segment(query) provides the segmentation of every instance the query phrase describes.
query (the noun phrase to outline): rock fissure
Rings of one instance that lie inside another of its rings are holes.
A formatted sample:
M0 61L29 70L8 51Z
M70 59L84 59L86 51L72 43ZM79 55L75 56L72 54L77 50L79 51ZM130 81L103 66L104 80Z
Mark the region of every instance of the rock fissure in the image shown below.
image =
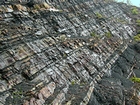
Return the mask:
M139 58L139 43L133 44L133 37L136 33L136 29L133 20L134 18L128 13L129 5L121 4L115 2L111 2L87 0L86 1L80 0L74 0L70 1L64 0L54 0L50 1L46 0L34 0L30 1L22 0L19 1L15 0L9 0L4 2L0 2L0 79L0 101L2 105L75 105L107 105L111 104L116 105L135 105L138 101L137 97L133 97L133 83L127 78L132 76L131 73L132 72L131 68L135 62L135 67L132 68L135 75L139 77L139 68L138 64Z

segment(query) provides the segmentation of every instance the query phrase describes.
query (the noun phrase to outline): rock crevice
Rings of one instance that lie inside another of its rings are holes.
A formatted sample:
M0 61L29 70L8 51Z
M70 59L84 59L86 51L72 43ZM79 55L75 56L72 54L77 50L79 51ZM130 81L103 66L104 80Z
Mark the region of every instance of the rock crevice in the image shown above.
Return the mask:
M22 0L18 1L17 0L13 1L8 0L5 4L1 3L0 8L0 79L0 103L4 105L41 105L46 105L50 104L55 105L59 105L63 104L70 105L85 105L91 102L91 98L96 96L92 94L95 87L95 92L99 91L97 85L105 75L111 76L111 71L113 66L121 54L127 49L128 45L132 40L132 38L136 33L136 29L131 25L132 19L124 12L119 4L114 2L96 2L92 0L74 0L70 1L62 0L52 0L40 1L34 0L30 2ZM118 85L118 93L124 94ZM119 105L122 105L123 101L119 101Z

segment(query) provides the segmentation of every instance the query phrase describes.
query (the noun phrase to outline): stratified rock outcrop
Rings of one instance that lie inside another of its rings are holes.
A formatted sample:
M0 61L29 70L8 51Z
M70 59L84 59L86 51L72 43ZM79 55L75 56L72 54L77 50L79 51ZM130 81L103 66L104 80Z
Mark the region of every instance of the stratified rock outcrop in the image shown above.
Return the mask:
M136 77L140 77L140 67L139 63L140 59L140 54L137 49L137 45L138 47L140 45L139 43L135 44L137 43L133 44L129 44L128 48L123 53L112 67L110 71L110 75L104 75L104 76L100 82L96 85L93 94L90 96L92 97L88 105L93 105L94 102L95 104L96 105L107 105L111 104L116 105L140 105L135 103L139 100L136 94L139 94L139 91L137 91L137 88L139 88L139 85L137 84L134 85L128 78L130 77L128 76L136 75ZM139 48L140 50L140 47Z
M0 8L0 79L0 103L3 105L71 105L123 105L126 99L132 100L130 96L124 95L130 92L130 87L127 89L119 84L111 84L108 78L113 81L111 71L120 55L126 50L134 35L136 34L136 30L133 24L132 18L123 11L121 6L115 2L111 2L87 0L33 0L29 1L23 0L9 0L1 2ZM121 70L115 71L113 72L121 73ZM116 99L111 97L116 94ZM136 50L140 48L135 45ZM128 76L124 76L125 80ZM131 103L135 103L133 99ZM118 74L114 74L115 77ZM129 70L126 75L130 72ZM133 83L128 80L131 84ZM115 91L113 95L113 91Z

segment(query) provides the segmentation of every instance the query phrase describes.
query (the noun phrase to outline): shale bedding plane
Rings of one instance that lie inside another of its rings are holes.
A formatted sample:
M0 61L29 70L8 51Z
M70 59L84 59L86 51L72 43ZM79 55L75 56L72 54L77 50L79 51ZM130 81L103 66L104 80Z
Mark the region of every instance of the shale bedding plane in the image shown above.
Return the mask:
M106 103L105 97L101 97L105 99L104 103L96 102L100 99L93 100L97 96L93 95L94 90L97 95L104 94L103 91L107 91L106 94L110 91L114 90L110 87L114 86L101 78L111 74L112 66L123 52L126 50L132 38L136 34L136 30L133 24L132 19L123 11L121 6L117 2L112 2L88 0L38 0L6 0L0 2L0 73L0 105L88 105L125 105L124 100L114 103L110 102ZM99 87L102 81L106 86L99 91ZM116 86L115 90L122 87ZM125 97L120 98L125 100Z

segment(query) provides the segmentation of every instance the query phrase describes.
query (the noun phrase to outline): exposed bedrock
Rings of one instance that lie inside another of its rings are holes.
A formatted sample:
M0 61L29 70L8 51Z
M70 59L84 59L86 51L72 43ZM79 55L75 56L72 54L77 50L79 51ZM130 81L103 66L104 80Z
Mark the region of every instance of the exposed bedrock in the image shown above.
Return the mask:
M121 103L135 103L135 100L127 94L132 94L134 89L131 90L132 82L127 77L131 72L131 67L135 61L139 60L139 43L132 45L131 44L133 37L136 33L136 29L131 17L126 14L120 5L114 2L102 2L90 0L29 0L6 0L0 3L0 75L0 104L5 105L78 105L92 105L95 103L94 105L124 105ZM136 75L139 76L139 63L137 62L138 67L133 68ZM122 7L127 8L127 4Z
M94 102L95 104L96 105L133 105L137 105L137 101L140 99L138 99L136 94L139 94L139 91L134 90L137 88L139 88L139 85L133 84L128 78L128 77L133 76L140 77L140 64L139 66L140 58L140 53L138 52L139 50L137 49L140 44L140 43L135 44L137 43L129 45L129 46L119 58L116 62L112 67L110 73L111 71L110 75L106 74L102 79L95 87L93 94L90 96L92 97L88 105L93 105ZM132 71L133 71L132 74L131 71ZM130 72L131 74L130 76ZM139 48L140 50L140 47Z

